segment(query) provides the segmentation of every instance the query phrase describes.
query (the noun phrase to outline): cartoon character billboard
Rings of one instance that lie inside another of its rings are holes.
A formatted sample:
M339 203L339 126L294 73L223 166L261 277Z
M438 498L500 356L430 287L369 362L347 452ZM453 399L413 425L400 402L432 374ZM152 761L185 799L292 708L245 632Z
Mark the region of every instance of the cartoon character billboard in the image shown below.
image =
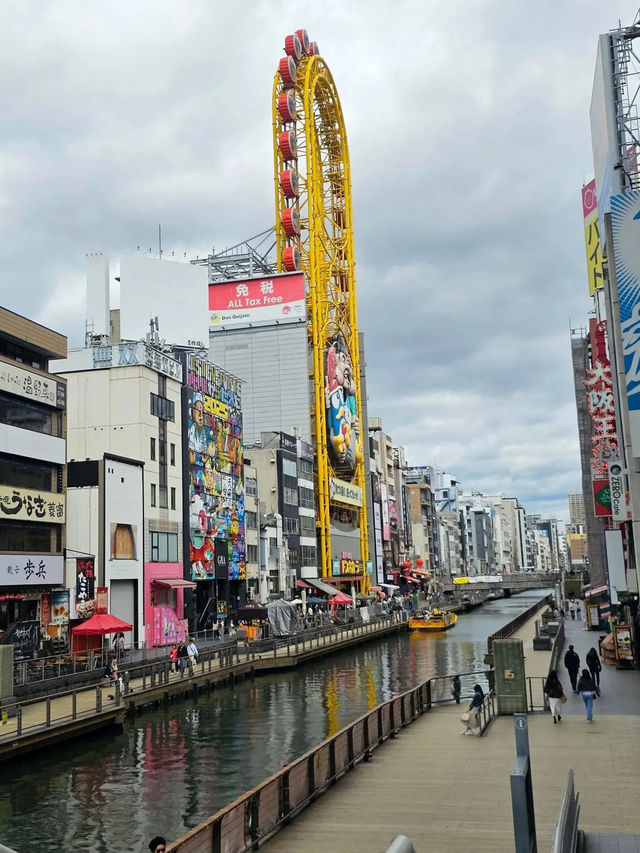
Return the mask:
M188 416L187 432L189 476L188 490L190 554L192 580L212 580L216 578L216 564L223 565L221 547L225 546L229 579L242 580L246 575L241 399L239 380L196 356L188 355L186 361L186 373Z
M360 430L360 420L356 402L356 383L354 375L352 359L343 337L340 335L330 342L324 356L325 378L325 400L327 423L327 433L329 453L334 469L343 476L353 473L358 462L362 461L363 455Z

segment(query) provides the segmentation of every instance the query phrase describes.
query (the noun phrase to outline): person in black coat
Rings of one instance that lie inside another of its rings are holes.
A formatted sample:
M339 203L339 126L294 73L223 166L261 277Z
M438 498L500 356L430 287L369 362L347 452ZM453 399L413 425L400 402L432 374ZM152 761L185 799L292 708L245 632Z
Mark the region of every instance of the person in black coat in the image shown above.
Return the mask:
M551 669L545 682L544 689L544 693L548 696L554 724L562 720L560 713L562 697L565 695L561 684L557 676L556 670Z
M569 648L564 657L564 665L568 672L572 689L575 694L579 691L576 688L577 679L580 668L580 659L578 655L575 651L573 645L569 645Z
M598 693L599 695L600 679L600 674L602 667L598 653L593 646L586 655L586 662Z

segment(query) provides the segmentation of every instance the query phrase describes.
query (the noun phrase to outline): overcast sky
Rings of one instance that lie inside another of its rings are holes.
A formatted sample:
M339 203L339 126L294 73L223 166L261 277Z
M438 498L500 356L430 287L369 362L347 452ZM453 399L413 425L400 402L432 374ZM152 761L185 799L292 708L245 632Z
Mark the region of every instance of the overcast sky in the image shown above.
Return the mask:
M157 224L162 221L166 256L193 256L232 245L271 226L274 220L270 99L273 75L287 33L305 26L332 70L346 119L351 154L360 329L366 333L369 412L381 417L394 442L405 446L410 464L432 464L456 474L465 488L517 496L528 511L567 517L566 494L580 487L576 417L570 362L569 328L584 325L589 312L579 188L593 176L588 115L598 33L633 21L637 2L492 0L324 2L114 0L110 3L19 1L2 4L0 179L0 298L3 305L67 334L72 346L83 341L85 253L99 250L111 256L157 246Z

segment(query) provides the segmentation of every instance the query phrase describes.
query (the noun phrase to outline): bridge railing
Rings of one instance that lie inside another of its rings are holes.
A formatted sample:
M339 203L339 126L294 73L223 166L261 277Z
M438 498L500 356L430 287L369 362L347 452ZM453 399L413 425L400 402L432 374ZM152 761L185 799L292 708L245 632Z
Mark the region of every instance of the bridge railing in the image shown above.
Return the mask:
M533 604L528 608L498 630L488 637L487 644L488 653L492 655L493 649L493 643L495 640L507 638L511 636L537 612L541 608L542 602L549 599L549 596L545 596Z
M579 796L575 791L573 770L569 770L565 782L562 793L561 802L556 821L552 845L552 853L575 853L578 842L578 824L580 808L578 800Z
M379 705L274 774L168 846L168 853L246 853L262 844L358 763L369 759L373 750L435 705L452 702L451 687L453 675L431 679ZM488 694L483 707L482 727L489 724L493 708L492 694ZM459 674L465 684L487 679L486 671Z

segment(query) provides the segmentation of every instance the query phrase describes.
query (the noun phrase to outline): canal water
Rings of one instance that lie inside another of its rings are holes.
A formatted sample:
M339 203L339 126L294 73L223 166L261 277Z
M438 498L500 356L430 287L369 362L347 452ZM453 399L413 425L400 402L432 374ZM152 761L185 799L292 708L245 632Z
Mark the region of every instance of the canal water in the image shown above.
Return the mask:
M149 838L158 833L174 839L311 747L379 703L435 675L482 670L487 637L542 596L544 592L534 591L491 602L459 619L457 625L445 635L401 634L365 644L290 672L248 680L190 701L180 701L165 709L147 712L126 723L120 735L105 731L0 765L0 842L20 853L55 851L118 853L146 850Z

